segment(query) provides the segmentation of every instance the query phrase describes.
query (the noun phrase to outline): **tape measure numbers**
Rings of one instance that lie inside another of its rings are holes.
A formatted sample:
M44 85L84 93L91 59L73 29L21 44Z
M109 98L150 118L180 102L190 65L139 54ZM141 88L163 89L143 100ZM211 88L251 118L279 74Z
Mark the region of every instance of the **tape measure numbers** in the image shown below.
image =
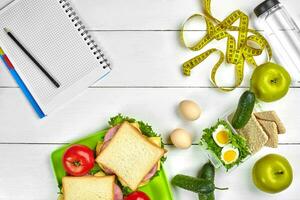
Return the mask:
M180 37L184 46L193 51L199 51L212 41L215 40L221 40L227 38L227 45L225 55L222 51L215 48L210 49L187 61L183 65L183 74L189 77L192 69L198 65L213 53L219 53L219 60L214 65L211 72L210 79L213 85L223 91L231 91L242 84L244 73L244 65L245 61L251 65L257 66L254 56L260 56L265 48L268 55L268 62L272 56L272 51L270 46L266 39L261 34L254 30L248 28L249 24L249 18L246 14L239 10L233 12L222 21L219 20L212 16L211 11L211 0L203 0L204 6L204 14L195 14L189 17L184 23L180 32ZM184 34L185 30L185 25L196 17L200 17L205 20L207 32L205 36L198 41L195 45L189 46L187 45ZM235 83L233 87L225 87L217 85L216 76L217 72L221 65L225 61L235 66ZM238 36L237 41L228 31L238 31ZM239 26L233 26L233 24L239 20ZM252 42L255 43L257 47L250 46Z

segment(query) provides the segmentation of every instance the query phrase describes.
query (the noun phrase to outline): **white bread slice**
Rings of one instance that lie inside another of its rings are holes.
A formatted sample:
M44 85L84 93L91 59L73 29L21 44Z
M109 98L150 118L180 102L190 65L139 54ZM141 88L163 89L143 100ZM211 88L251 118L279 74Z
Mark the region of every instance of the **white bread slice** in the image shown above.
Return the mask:
M266 146L274 148L277 148L278 146L278 132L276 123L274 122L263 120L258 120L258 121L268 136L268 140L266 144L264 145Z
M109 169L113 171L131 190L136 190L143 179L157 162L159 162L160 158L164 155L165 151L151 142L134 127L127 122L124 122L119 129L106 148L100 153L96 159L96 161L99 165Z
M77 177L65 176L67 177L63 177L62 181L64 197L64 200L114 200L114 183L115 177L113 176L98 177L92 176Z
M278 116L275 111L263 111L265 112L260 112L254 113L255 117L258 119L269 121L275 122L277 126L278 132L280 134L282 134L286 132L286 129L284 125Z

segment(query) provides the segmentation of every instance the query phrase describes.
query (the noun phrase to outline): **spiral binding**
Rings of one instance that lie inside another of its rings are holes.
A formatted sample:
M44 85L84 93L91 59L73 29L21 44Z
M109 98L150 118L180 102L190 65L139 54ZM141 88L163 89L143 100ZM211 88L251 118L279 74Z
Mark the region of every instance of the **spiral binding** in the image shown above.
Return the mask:
M75 28L77 28L78 31L86 42L90 49L97 59L101 65L104 64L105 64L103 67L104 69L108 67L110 68L110 64L106 58L102 51L98 46L86 29L82 22L68 1L69 0L59 0L59 2L62 6L68 16L74 24Z

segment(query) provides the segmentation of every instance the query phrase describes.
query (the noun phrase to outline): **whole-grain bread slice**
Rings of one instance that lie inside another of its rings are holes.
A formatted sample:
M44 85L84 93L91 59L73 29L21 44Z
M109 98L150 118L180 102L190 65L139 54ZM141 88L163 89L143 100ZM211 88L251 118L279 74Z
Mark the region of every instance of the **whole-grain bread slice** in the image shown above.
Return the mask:
M246 140L250 150L252 154L256 153L257 152L266 144L268 140L268 136L267 135L253 114L252 115L247 124L242 128L237 130L238 133L243 136ZM228 118L231 119L232 119L233 114Z
M277 126L278 132L280 134L282 134L286 132L286 129L284 125L278 116L275 111L266 111L262 112L258 112L254 113L254 114L257 119L269 121L275 122Z
M268 136L268 140L266 144L264 145L266 146L274 148L277 148L278 146L278 132L276 123L274 122L263 120L258 120L258 121Z

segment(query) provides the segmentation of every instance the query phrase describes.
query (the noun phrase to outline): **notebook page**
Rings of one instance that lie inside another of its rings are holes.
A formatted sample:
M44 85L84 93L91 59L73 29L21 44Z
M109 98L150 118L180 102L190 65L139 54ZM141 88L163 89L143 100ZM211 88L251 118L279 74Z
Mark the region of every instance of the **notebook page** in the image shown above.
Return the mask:
M64 10L58 0L16 0L0 12L0 42L1 46L11 60L17 71L42 109L47 113L59 105L63 104L84 89L109 72L109 68L103 69L103 67L92 52L84 39L77 30ZM14 35L36 59L60 84L60 88L56 88L53 84L38 68L18 46L8 36L2 28L8 28Z

